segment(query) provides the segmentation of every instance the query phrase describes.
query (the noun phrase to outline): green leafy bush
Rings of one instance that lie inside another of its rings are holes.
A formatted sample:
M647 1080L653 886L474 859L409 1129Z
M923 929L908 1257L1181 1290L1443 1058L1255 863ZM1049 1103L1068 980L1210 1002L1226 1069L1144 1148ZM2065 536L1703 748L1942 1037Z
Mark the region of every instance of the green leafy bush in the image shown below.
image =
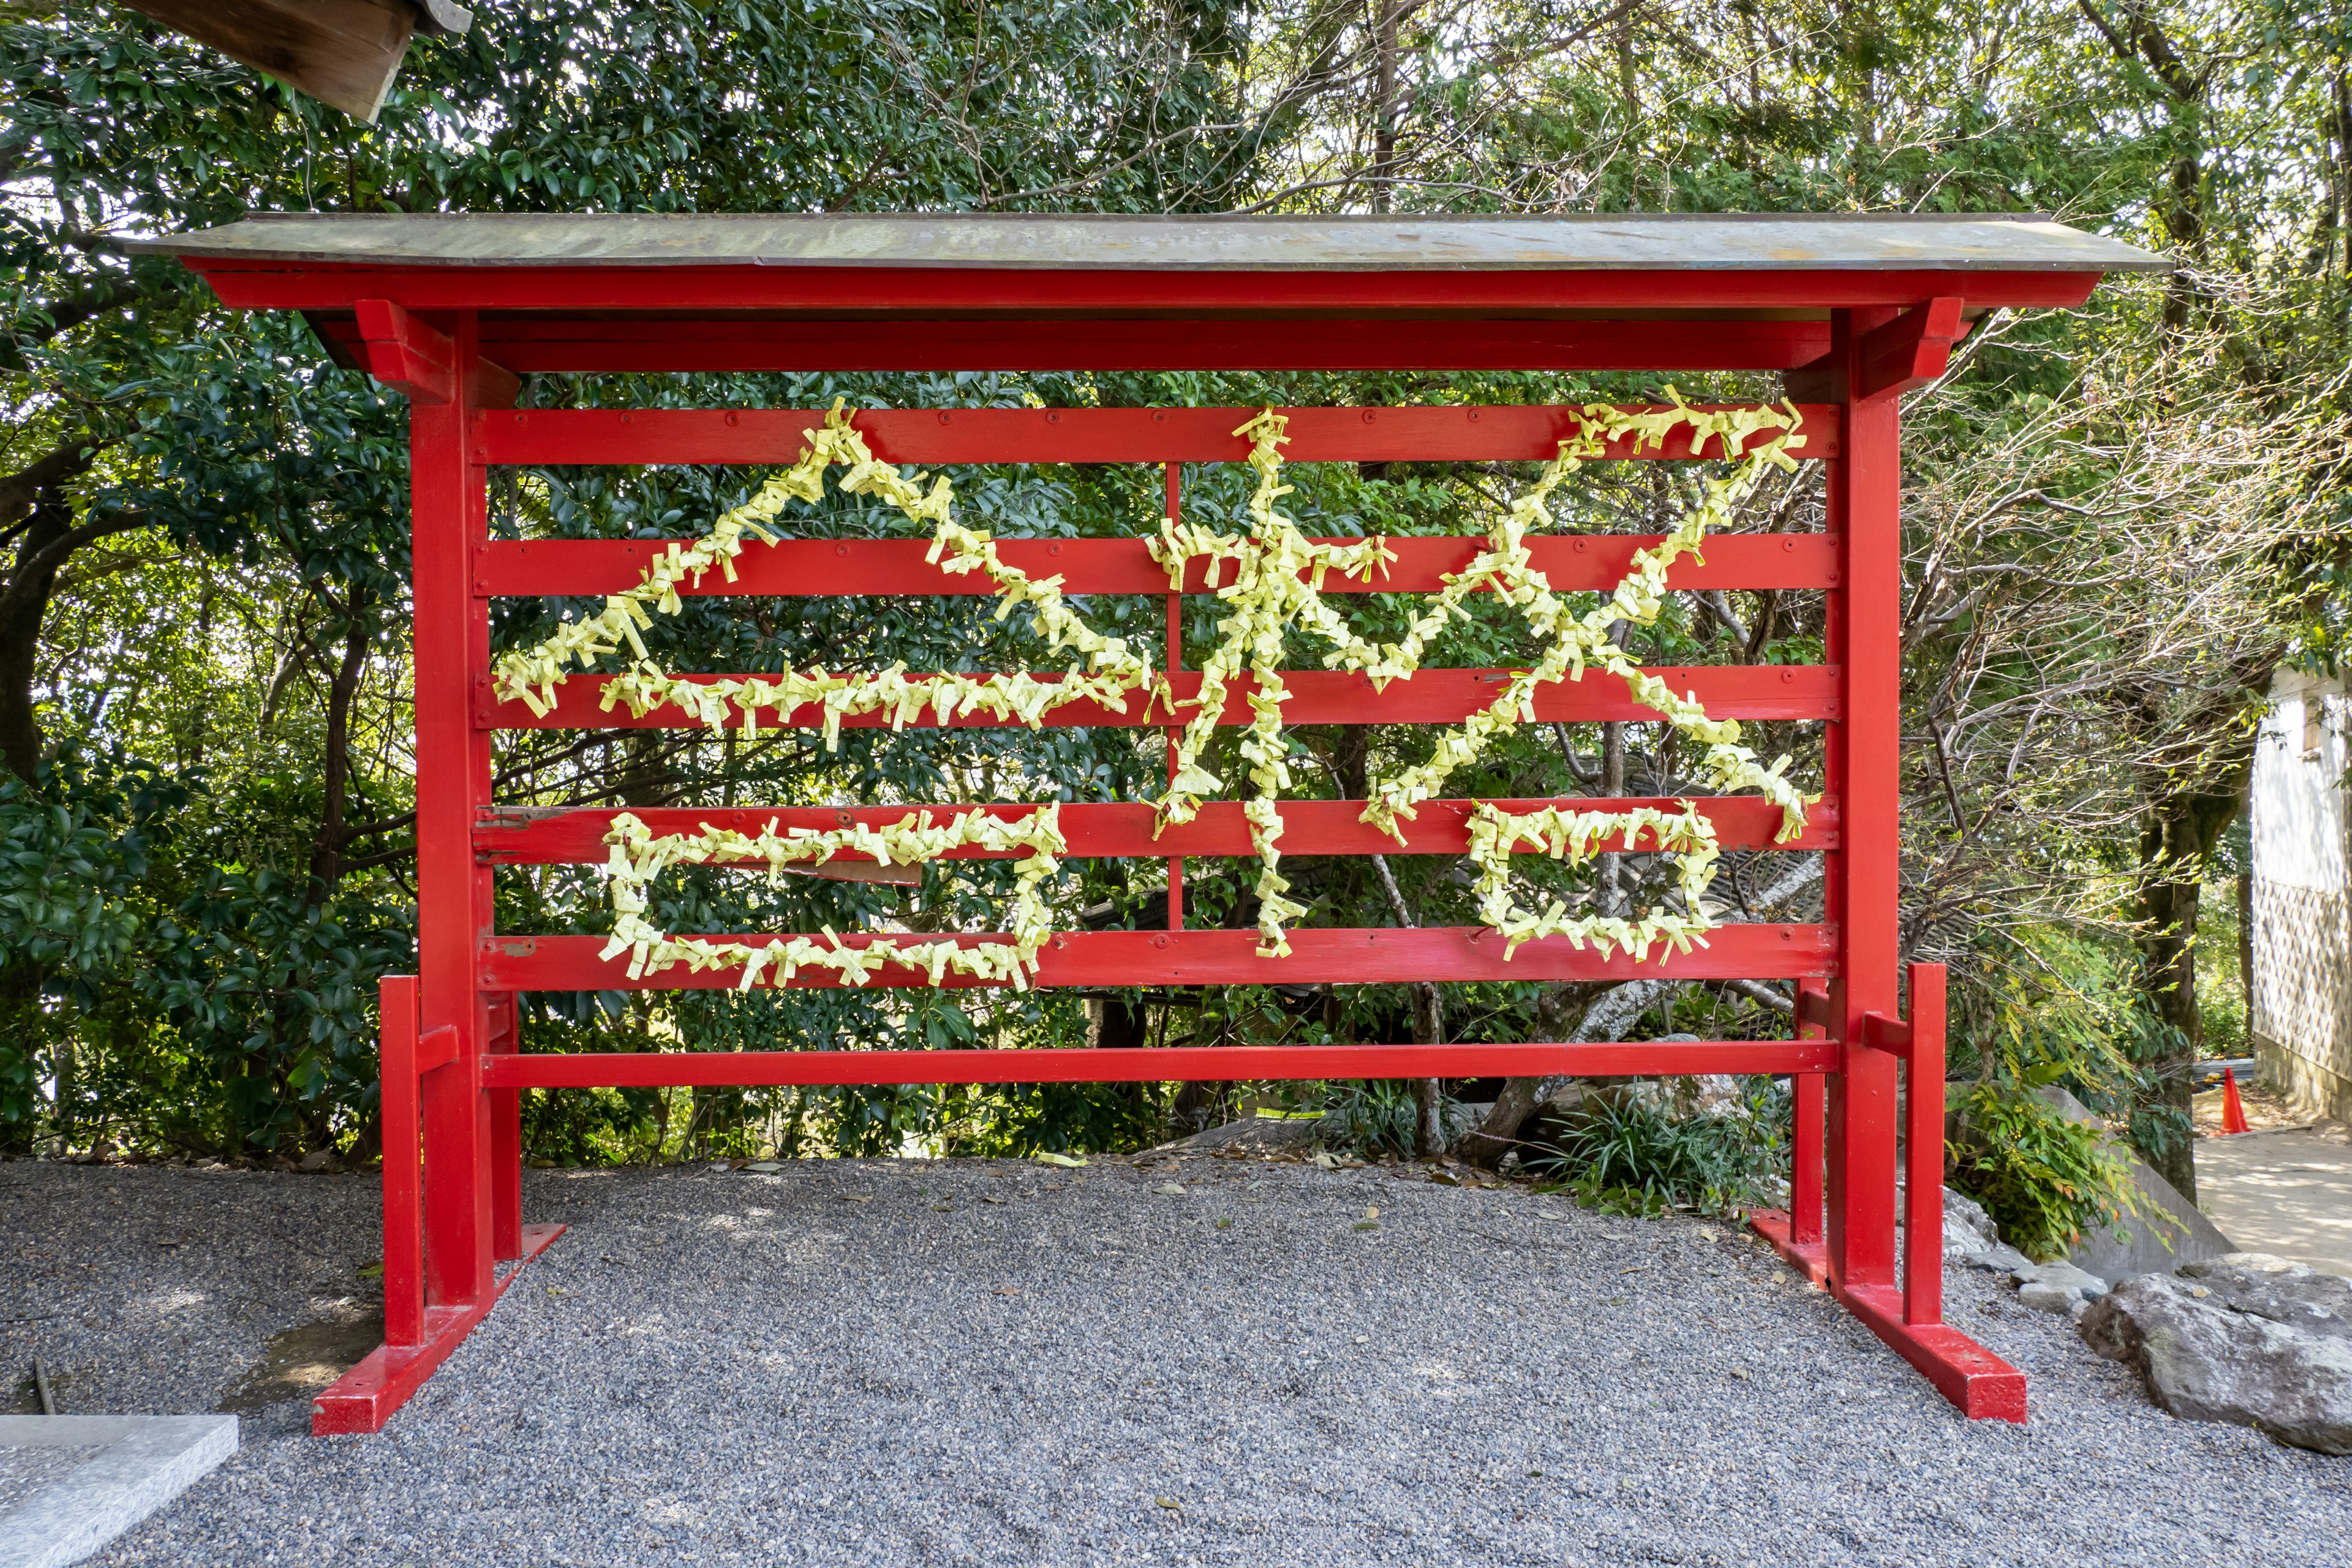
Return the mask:
M0 774L0 1147L20 1147L30 1140L43 1115L39 1084L47 1079L70 1102L84 1078L70 1044L79 1026L105 1010L126 973L135 973L147 916L133 895L148 868L159 819L184 803L185 793L144 765L107 755L81 764L45 767L37 788Z
M1410 1080L1337 1080L1322 1086L1323 1120L1317 1124L1317 1142L1324 1149L1373 1161L1388 1153L1408 1159L1415 1154L1418 1107Z
M2073 1120L2026 1088L1979 1083L1958 1096L1959 1134L1950 1143L1953 1184L1985 1205L2009 1244L2039 1261L2063 1257L2087 1230L2138 1211L2135 1187L2124 1161L2109 1145L2099 1125Z
M1766 1184L1783 1168L1790 1112L1788 1093L1768 1078L1743 1079L1739 1104L1716 1112L1685 1112L1663 1093L1620 1091L1593 1094L1569 1116L1553 1140L1524 1158L1526 1168L1574 1193L1580 1205L1607 1212L1654 1216L1677 1210L1734 1215L1761 1200Z

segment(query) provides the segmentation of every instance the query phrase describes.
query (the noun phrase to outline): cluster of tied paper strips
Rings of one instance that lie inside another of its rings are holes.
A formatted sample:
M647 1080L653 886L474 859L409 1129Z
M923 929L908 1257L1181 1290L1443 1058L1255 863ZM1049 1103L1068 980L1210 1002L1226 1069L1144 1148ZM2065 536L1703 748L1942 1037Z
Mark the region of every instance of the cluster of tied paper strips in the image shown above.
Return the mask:
M1190 821L1223 784L1201 763L1237 677L1255 679L1239 751L1255 791L1244 805L1259 863L1259 956L1286 956L1286 924L1306 912L1279 874L1280 794L1292 784L1282 726L1284 641L1295 626L1328 642L1324 666L1363 671L1377 689L1412 676L1428 644L1486 589L1517 608L1545 647L1533 668L1513 673L1491 705L1440 734L1429 760L1372 783L1362 818L1403 841L1400 823L1497 737L1533 719L1537 690L1596 668L1626 679L1634 698L1704 749L1698 769L1722 794L1751 788L1782 808L1780 843L1801 834L1808 801L1780 759L1767 768L1739 741L1740 729L1635 665L1612 635L1619 623L1647 626L1662 609L1669 568L1730 516L1771 466L1792 469L1801 420L1795 407L1690 408L1669 385L1670 407L1631 411L1598 403L1572 412L1577 431L1490 531L1486 548L1436 595L1395 644L1360 639L1320 594L1330 573L1370 582L1395 558L1382 539L1313 542L1278 507L1286 420L1267 409L1241 428L1257 479L1244 535L1166 520L1147 547L1178 590L1192 560L1207 562L1207 584L1224 611L1194 700L1184 703L1123 639L1097 633L1066 603L1060 576L1036 580L1002 560L989 533L956 522L951 483L877 460L838 401L797 462L691 544L672 543L633 588L493 667L496 694L545 715L569 672L627 647L635 662L604 685L602 702L641 716L666 702L718 729L733 714L754 734L760 711L819 707L828 750L847 716L885 712L894 731L922 717L982 712L1035 729L1053 707L1086 700L1123 713L1129 695L1143 689L1169 713L1193 708L1177 738L1171 783L1155 804L1160 826ZM633 979L683 963L697 971L742 964L742 987L819 967L860 985L886 963L1024 987L1051 928L1040 891L1066 850L1051 808L1011 820L975 809L942 821L922 811L887 826L747 836L706 825L692 835L656 835L630 814L615 817L608 838L615 928L604 956L629 952ZM928 560L950 575L981 571L998 587L997 621L1024 607L1050 648L1074 650L1083 662L1054 680L1025 673L908 675L903 665L864 674L792 669L770 676L688 679L660 668L639 634L682 605L677 590L717 568L730 582L747 539L777 542L772 523L791 500L821 500L825 469L838 465L843 492L877 497L934 531ZM1687 800L1677 810L1510 813L1481 802L1469 833L1480 920L1517 946L1549 935L1646 959L1653 945L1685 952L1713 926L1701 906L1719 852L1709 821ZM1029 852L1018 864L1011 940L850 945L835 933L746 942L670 937L645 920L649 880L676 863L766 862L771 875L847 851L916 865L961 847ZM1655 453L1685 430L1694 457L1714 437L1735 462L1656 547L1635 552L1628 574L1595 609L1578 616L1533 566L1525 536L1549 526L1549 497L1567 477L1623 438ZM1677 857L1683 910L1570 916L1561 900L1530 912L1511 897L1509 862L1521 845L1576 865L1613 839L1628 851L1648 847Z

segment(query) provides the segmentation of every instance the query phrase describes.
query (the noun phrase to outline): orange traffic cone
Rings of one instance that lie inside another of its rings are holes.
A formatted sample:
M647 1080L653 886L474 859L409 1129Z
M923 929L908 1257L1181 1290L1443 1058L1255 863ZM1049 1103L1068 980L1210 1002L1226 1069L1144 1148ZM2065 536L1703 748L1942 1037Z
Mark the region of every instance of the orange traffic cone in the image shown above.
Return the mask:
M2223 1135L2245 1133L2251 1131L2242 1102L2232 1069L2225 1068L2221 1122Z

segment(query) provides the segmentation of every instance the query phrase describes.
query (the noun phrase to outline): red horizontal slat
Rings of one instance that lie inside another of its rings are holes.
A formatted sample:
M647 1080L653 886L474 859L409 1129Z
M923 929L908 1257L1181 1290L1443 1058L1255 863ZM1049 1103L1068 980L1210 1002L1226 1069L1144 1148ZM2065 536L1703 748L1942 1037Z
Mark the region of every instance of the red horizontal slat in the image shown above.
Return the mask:
M751 542L736 560L734 583L715 570L680 591L687 595L993 595L997 586L980 572L950 575L925 560L929 542L918 540L790 540L772 545ZM669 548L667 541L561 540L491 542L477 550L476 594L486 596L598 595L622 592L639 584L648 562ZM1719 535L1706 542L1704 558L1684 557L1669 569L1668 586L1679 589L1814 589L1833 586L1838 579L1836 541L1822 534ZM1139 538L1000 541L1001 557L1037 579L1058 575L1070 594L1166 594L1169 579ZM1533 563L1558 590L1611 590L1628 574L1635 551L1658 544L1660 536L1543 536L1527 541ZM1445 573L1461 571L1486 545L1483 540L1456 537L1396 537L1388 542L1397 559L1386 574L1367 579L1326 575L1325 593L1436 592ZM1206 593L1207 563L1189 563L1184 591ZM1220 580L1233 581L1230 564Z
M1062 933L1041 951L1034 984L1043 986L1229 985L1517 980L1622 980L1664 975L1685 979L1798 979L1826 975L1834 958L1834 929L1823 925L1727 925L1707 935L1708 946L1661 962L1656 949L1643 963L1621 952L1608 958L1557 937L1526 943L1506 963L1504 939L1483 928L1294 930L1288 958L1257 958L1253 931L1103 931ZM486 991L729 989L740 978L734 969L689 973L684 965L631 983L625 955L601 961L602 936L515 936L493 937L483 943L480 984ZM868 985L919 986L929 983L919 971L892 967L878 973ZM833 988L840 983L828 972L803 972L794 987ZM845 937L851 946L940 940L933 937ZM946 987L971 988L975 981L950 975ZM956 939L968 947L988 938L962 934Z
M1424 669L1378 692L1360 672L1304 670L1286 673L1285 723L1453 723L1491 704L1506 675L1494 670ZM1837 719L1838 670L1834 666L1659 667L1652 671L1678 693L1695 694L1712 718L1748 720ZM604 677L582 673L558 687L556 706L542 718L514 700L488 706L479 718L484 727L504 729L694 728L691 717L667 703L638 718L618 704L609 712L599 707ZM1564 681L1541 688L1533 699L1538 721L1649 721L1659 715L1634 701L1622 678L1594 671L1580 681ZM1047 712L1043 721L1049 726L1148 727L1168 725L1171 718L1140 689L1129 696L1124 714L1090 701L1066 703ZM1230 682L1223 725L1247 723L1253 679ZM958 712L950 727L1006 727L1018 721ZM1198 695L1200 675L1180 671L1171 682L1180 700ZM793 713L787 727L820 728L821 709L810 703ZM845 728L887 728L888 716L877 713L846 718ZM779 726L770 709L760 715L762 729ZM908 728L932 728L929 710ZM728 677L686 676L687 680L706 682Z
M1286 313L1423 316L1437 311L1517 320L1596 310L1814 310L1875 305L1906 307L1934 297L1960 295L1971 309L2079 306L2100 281L2101 272L1919 269L1759 268L1755 269L1229 270L754 266L620 266L403 267L189 257L184 259L233 308L350 310L360 298L389 298L411 310L519 310L544 320L569 311L618 312L654 318L721 310L1082 318L1093 311L1183 316L1213 312L1254 321L1268 334L1287 330ZM1108 342L1125 323L1112 318L1082 323Z
M1209 802L1192 823L1169 826L1154 838L1152 807L1130 803L1076 803L1061 805L1059 823L1073 857L1246 857L1254 853L1240 803ZM1282 804L1285 855L1464 854L1475 802L1448 799L1421 803L1414 820L1403 823L1405 845L1360 821L1362 802L1292 799ZM581 864L603 862L610 853L604 840L619 808L524 810L493 808L473 829L477 854L502 864ZM772 822L780 834L799 828L822 831L859 823L878 828L926 811L941 820L970 806L908 806L639 809L633 813L656 834L693 833L709 825L755 835ZM1772 841L1782 822L1780 809L1758 797L1695 797L1725 849L1829 849L1838 846L1836 804L1826 799L1809 808L1804 834L1782 847ZM1676 809L1675 799L1497 800L1505 810L1526 813L1554 805L1573 810L1623 813L1644 807ZM989 851L967 847L948 852L947 858L1005 858L1027 854L1026 850ZM1012 822L1041 808L1026 805L991 805L990 815ZM835 861L865 861L866 856L844 853Z
M1443 1077L1780 1074L1836 1070L1839 1047L1829 1042L1758 1041L1750 1042L1496 1044L1278 1047L1210 1047L911 1051L674 1052L644 1054L494 1055L483 1058L484 1086L496 1089L929 1083L1209 1081Z
M1241 462L1251 444L1234 433L1259 412L1245 408L1076 408L859 410L853 422L879 458L897 464ZM791 464L807 446L804 433L823 421L823 414L801 409L495 409L472 416L477 460L495 464ZM1291 440L1282 448L1287 461L1471 461L1549 459L1575 429L1572 409L1543 405L1281 407ZM1800 405L1803 423L1790 455L1814 459L1837 456L1838 405ZM1687 438L1679 435L1656 452L1621 438L1609 448L1612 458L1691 458ZM1722 442L1715 437L1698 455L1722 457Z
M1270 332L1262 322L1224 319L1097 321L947 319L913 321L673 323L575 321L557 331L517 331L486 321L479 345L482 354L514 374L887 372L897 371L1093 372L1452 370L1541 372L1599 370L1675 372L1698 367L1719 371L1786 372L1815 361L1829 351L1826 321L1298 321Z

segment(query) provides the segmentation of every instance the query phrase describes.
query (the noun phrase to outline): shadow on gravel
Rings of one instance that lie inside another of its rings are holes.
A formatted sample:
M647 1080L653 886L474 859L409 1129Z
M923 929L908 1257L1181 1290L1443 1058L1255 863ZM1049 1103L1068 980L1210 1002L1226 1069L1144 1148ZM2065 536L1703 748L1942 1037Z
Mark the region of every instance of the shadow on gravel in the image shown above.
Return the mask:
M264 1360L216 1407L222 1413L250 1413L291 1401L306 1401L338 1379L383 1342L383 1312L355 1309L293 1327L271 1337Z
M5 1404L0 1404L0 1415L39 1415L43 1413L35 1377L28 1364L10 1390ZM52 1392L54 1398L58 1393L56 1374L52 1373Z

